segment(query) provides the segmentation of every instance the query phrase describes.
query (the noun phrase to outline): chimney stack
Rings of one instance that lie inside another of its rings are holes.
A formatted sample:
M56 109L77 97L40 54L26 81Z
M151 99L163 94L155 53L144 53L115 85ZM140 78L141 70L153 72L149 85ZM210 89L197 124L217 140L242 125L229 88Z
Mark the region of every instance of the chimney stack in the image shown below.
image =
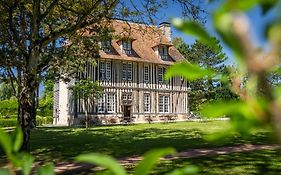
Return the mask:
M171 42L171 24L167 22L163 22L159 24L159 27L162 31L163 36L164 36L169 40L167 41Z

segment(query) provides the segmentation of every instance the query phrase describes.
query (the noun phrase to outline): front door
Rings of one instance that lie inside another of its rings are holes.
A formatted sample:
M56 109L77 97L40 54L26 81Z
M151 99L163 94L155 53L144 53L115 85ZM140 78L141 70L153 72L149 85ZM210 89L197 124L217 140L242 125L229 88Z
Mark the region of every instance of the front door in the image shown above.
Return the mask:
M130 122L131 116L130 118L131 114L131 106L124 106L124 119L126 122Z

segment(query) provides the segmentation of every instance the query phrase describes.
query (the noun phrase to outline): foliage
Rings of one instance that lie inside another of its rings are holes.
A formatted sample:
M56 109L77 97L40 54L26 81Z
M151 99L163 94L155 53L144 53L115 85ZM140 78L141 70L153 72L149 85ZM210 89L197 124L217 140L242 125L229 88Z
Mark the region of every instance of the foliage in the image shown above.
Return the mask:
M3 116L11 116L9 117L16 115L17 115L18 111L18 103L16 98L15 97L8 100L6 100L0 101L0 117Z
M190 110L197 112L201 109L203 104L211 101L216 100L231 99L236 98L235 94L231 92L231 89L229 85L229 79L225 80L221 79L215 76L215 72L218 73L224 73L229 76L229 72L230 67L224 65L227 58L223 52L222 54L222 48L218 40L214 38L209 38L205 36L206 32L204 35L205 39L210 43L205 44L198 41L191 45L187 45L181 38L175 38L173 42L175 46L181 53L190 64L184 65L181 63L171 68L166 75L170 77L173 75L180 75L184 78L190 80L189 85L191 89L189 98ZM180 30L186 28L186 26L181 26ZM210 47L206 44L211 44L215 47ZM196 69L192 68L194 67L199 67ZM184 69L186 71L180 71Z
M0 101L4 100L8 100L12 97L16 96L16 95L11 85L7 83L3 82L1 83L0 84Z
M53 114L53 95L54 79L44 79L43 81L44 89L42 97L40 97L39 101L39 105L37 113L42 116L52 116Z
M4 117L0 117L0 127L14 127L18 125L18 123L17 116L13 116L13 117L6 118ZM39 126L45 125L48 124L52 124L53 122L53 118L52 116L48 116L42 117L37 115L36 118L36 125Z
M277 5L275 0L271 1L244 1L240 0L236 1L228 1L222 2L221 6L213 12L213 26L226 45L231 48L234 54L238 65L236 68L235 76L230 76L231 80L231 89L240 97L236 101L225 99L219 102L210 103L207 108L203 108L203 113L207 116L221 116L225 115L231 118L232 128L231 130L225 131L225 133L234 133L231 131L237 131L245 135L249 133L252 129L264 126L271 125L275 126L276 131L279 141L281 141L281 125L280 114L281 102L280 104L281 94L280 87L272 87L267 78L272 71L276 69L276 65L280 65L280 50L281 46L280 27L280 20L278 17L268 25L267 40L271 46L270 51L258 48L256 48L256 45L251 41L250 26L249 20L244 13L249 10L257 6L259 6L266 12L276 5L277 10L281 7ZM208 47L214 47L213 43L206 42L206 38L210 38L210 36L206 36L207 32L193 32L191 28L187 28L184 26L189 26L190 22L176 19L172 21L178 29L180 29L186 33L191 34L201 41L210 46ZM224 77L223 72L217 74L218 77ZM185 70L181 68L182 74L184 74Z

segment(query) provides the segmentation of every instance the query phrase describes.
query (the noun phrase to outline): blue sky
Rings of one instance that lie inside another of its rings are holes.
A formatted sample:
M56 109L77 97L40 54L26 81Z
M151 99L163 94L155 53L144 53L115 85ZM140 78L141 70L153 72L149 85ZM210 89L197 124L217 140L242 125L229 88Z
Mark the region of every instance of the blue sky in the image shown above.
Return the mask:
M267 43L264 37L264 32L266 24L271 21L276 14L278 12L276 8L272 10L264 16L260 7L255 7L247 13L248 18L249 16L251 27L251 32L252 36L251 37L253 41L257 47L265 47ZM206 3L202 3L202 7L208 12L205 26L209 33L213 36L218 37L218 36L215 32L212 26L212 20L211 16L212 12L216 10L220 4L221 1L216 1L216 2L208 4ZM163 20L168 22L170 18L177 17L181 17L181 11L180 6L173 5L165 11L165 16ZM195 41L193 37L185 35L173 28L172 29L172 36L175 37L181 37L186 43L191 44ZM234 60L233 55L231 51L227 46L222 43L221 43L223 47L223 53L224 51L229 58L230 59L226 62L229 64L233 64Z

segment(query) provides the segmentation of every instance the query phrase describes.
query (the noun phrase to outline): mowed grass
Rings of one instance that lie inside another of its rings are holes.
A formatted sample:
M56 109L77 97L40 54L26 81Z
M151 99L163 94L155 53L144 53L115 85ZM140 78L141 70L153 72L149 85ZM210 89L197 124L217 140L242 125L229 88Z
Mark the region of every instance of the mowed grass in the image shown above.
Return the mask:
M236 153L226 154L224 155L208 156L186 159L180 159L172 161L163 161L153 170L151 174L164 174L178 168L181 168L192 165L197 167L199 170L198 174L211 175L276 175L281 174L281 156L280 151L274 150L263 150L257 151ZM131 173L133 171L133 167L130 167L129 170Z
M246 138L236 135L238 136L229 137L227 140L218 142L209 142L204 139L205 136L219 132L231 126L228 121L213 121L211 122L188 122L170 123L166 124L162 123L154 124L145 124L110 126L93 127L86 132L84 128L50 127L41 127L31 133L31 144L32 154L36 156L37 161L58 162L71 160L76 156L83 153L96 152L107 154L119 158L136 155L141 155L151 149L157 148L172 147L179 151L195 148L206 148L230 145L237 145L245 143L260 144L266 144L275 143L270 130L265 130L253 131L251 135Z

